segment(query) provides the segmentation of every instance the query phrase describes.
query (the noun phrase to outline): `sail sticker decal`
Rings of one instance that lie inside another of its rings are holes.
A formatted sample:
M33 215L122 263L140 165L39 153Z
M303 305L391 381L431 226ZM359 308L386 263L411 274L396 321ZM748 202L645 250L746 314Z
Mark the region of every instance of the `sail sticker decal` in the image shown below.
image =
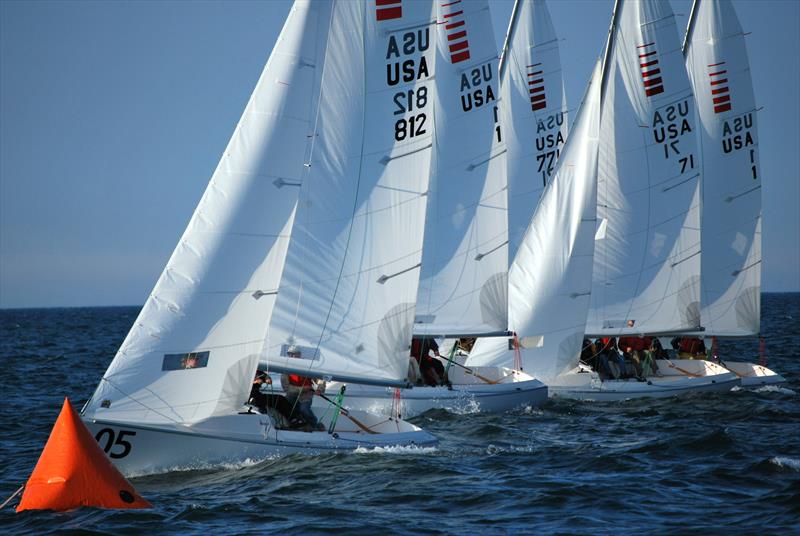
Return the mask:
M469 45L465 23L463 19L464 11L457 6L462 0L455 0L447 3L441 4L441 8L447 8L449 12L443 14L444 21L438 23L445 24L445 28L448 41L451 63L458 63L470 59Z
M162 363L162 371L175 370L187 370L207 367L210 354L209 350L200 352L193 352L178 354L165 354Z
M376 6L376 21L382 21L402 18L402 0L375 0Z
M649 43L637 46L640 68L646 96L650 97L664 92L663 80L660 75L661 72L658 66L659 61L656 55L658 51L654 48L655 42Z
M546 99L542 65L540 62L532 65L527 65L528 73L527 72L528 80L529 90L532 109L534 111L546 108Z
M715 114L726 112L731 110L731 99L729 91L727 75L727 69L723 68L726 62L722 61L717 63L707 65L709 71L712 99Z

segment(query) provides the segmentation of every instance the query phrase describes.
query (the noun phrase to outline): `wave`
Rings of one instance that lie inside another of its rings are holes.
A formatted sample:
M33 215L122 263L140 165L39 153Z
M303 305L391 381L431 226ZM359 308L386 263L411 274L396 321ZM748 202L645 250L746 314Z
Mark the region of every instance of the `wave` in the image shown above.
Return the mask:
M796 392L791 389L784 387L772 385L765 385L753 390L754 392L761 393L778 393L793 396L797 394Z
M392 454L409 455L430 454L438 451L437 447L402 446L401 446L388 446L384 447L380 446L372 447L359 447L351 452L354 454Z
M779 467L784 468L788 468L800 472L800 460L788 457L780 456L776 456L768 460L773 464Z

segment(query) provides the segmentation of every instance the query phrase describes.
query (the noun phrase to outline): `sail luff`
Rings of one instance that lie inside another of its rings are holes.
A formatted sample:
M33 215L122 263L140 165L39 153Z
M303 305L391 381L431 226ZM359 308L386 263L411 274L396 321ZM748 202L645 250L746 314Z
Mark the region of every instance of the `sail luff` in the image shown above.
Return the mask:
M691 39L694 28L695 27L697 11L698 3L699 0L693 0L691 8L688 22L682 45L682 50L685 57L688 52L688 45Z
M600 94L601 106L603 105L607 80L608 65L612 51L613 41L622 0L615 0L612 11L612 15L602 61L601 66L601 83Z
M502 81L506 65L506 59L515 26L519 16L519 12L520 0L514 0L511 16L499 57L498 69L499 77Z

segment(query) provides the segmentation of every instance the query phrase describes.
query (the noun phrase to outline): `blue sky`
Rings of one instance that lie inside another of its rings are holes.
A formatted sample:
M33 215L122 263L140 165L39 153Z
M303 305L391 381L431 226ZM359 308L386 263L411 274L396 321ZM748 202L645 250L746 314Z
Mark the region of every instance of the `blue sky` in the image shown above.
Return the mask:
M168 2L19 1L0 1L0 307L19 307L142 304L157 279L200 198L277 37L290 5L289 1ZM764 109L758 114L763 186L763 289L769 291L800 291L800 73L800 1L735 1L746 32L757 98ZM575 107L606 37L613 0L550 0L549 6L559 36L570 107ZM498 42L505 32L512 1L490 1ZM686 26L691 0L672 1L681 28Z

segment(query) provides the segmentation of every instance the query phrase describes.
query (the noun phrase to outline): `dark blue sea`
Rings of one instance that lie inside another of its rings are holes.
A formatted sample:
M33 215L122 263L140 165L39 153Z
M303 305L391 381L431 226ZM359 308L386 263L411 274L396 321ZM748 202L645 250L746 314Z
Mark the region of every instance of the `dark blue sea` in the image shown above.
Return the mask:
M85 509L63 513L0 511L0 534L92 533L97 534L236 534L273 532L280 534L344 533L349 534L600 534L706 534L800 534L800 294L764 294L762 320L769 366L788 378L786 387L658 400L611 403L550 402L542 408L500 415L456 414L436 410L413 420L440 438L438 448L313 456L296 455L221 469L187 471L133 479L133 486L156 506L151 511L111 511ZM139 311L139 307L0 310L0 390L3 402L0 417L0 502L13 493L30 475L66 394L78 410L93 390ZM756 339L719 343L722 358L758 361Z

